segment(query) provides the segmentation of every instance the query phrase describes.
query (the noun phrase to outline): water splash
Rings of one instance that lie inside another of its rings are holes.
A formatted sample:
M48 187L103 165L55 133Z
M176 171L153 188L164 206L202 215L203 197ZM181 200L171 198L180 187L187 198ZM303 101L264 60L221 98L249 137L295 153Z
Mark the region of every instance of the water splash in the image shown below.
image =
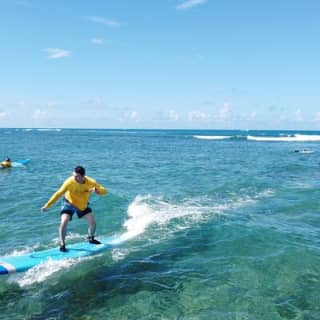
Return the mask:
M179 230L191 227L195 224L205 220L211 219L216 216L224 214L229 210L236 209L243 206L254 204L262 198L273 196L273 190L267 189L255 195L247 195L237 196L234 198L219 202L215 199L204 198L186 199L180 203L174 203L167 201L161 197L157 197L150 195L138 195L129 206L127 214L128 218L123 225L126 231L120 238L121 242L134 238L144 233L150 225L155 224L166 229L171 222L175 222L174 228Z
M53 274L63 269L69 268L78 261L75 259L71 259L56 261L50 259L45 262L35 267L30 269L22 274L14 274L10 275L9 280L7 281L17 283L21 287L26 287L32 285L36 283L40 283L46 280Z

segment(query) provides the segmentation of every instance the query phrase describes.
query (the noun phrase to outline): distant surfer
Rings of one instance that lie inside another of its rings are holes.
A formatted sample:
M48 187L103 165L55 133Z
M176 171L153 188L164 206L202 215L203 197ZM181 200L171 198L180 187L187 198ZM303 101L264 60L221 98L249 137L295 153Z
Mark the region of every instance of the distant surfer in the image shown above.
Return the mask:
M0 165L1 168L10 168L12 167L12 163L10 158L7 158L1 162Z
M74 168L72 176L66 179L59 189L52 196L48 201L41 209L43 213L49 208L64 194L63 205L61 211L61 220L59 228L60 251L65 252L67 251L65 244L66 235L68 222L72 220L73 213L77 213L78 218L84 217L88 224L88 239L91 244L98 244L102 243L95 239L96 221L91 209L88 205L88 201L91 193L93 192L99 195L105 195L107 192L106 188L97 183L95 180L85 175L85 169L81 165Z
M300 153L305 153L303 154L313 153L314 151L307 149L303 149L301 150L296 150L293 152Z

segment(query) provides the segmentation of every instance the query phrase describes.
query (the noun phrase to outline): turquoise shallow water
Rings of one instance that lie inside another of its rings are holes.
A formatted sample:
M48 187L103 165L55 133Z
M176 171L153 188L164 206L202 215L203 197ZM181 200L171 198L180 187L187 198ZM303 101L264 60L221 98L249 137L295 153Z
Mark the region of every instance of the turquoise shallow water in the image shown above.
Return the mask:
M320 240L319 177L320 132L257 131L253 132L230 131L118 130L50 130L0 129L0 156L15 159L31 158L31 162L26 167L0 170L0 215L2 219L0 237L0 256L23 253L57 246L57 229L59 221L59 202L44 215L40 211L41 207L78 164L85 166L88 174L108 188L109 196L102 198L92 196L91 201L98 223L97 236L120 235L127 239L121 246L94 257L62 262L49 262L27 272L0 278L0 319L241 319L320 319L319 293L320 289ZM76 218L69 224L68 243L81 241L87 235L85 222Z

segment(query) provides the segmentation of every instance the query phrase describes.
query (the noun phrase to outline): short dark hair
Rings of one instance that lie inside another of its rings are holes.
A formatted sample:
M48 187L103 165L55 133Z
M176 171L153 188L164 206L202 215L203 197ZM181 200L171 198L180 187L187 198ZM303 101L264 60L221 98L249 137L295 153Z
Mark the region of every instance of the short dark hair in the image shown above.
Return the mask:
M74 168L74 172L75 172L81 175L81 176L85 176L85 168L81 166L77 166Z

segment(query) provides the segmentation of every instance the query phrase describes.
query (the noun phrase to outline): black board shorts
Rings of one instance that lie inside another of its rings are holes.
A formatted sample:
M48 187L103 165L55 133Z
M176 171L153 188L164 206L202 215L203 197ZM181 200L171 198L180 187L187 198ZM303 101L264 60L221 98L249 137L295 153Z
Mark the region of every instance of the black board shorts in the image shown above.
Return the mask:
M80 210L72 205L67 199L63 199L63 203L61 209L61 215L64 214L68 214L70 217L70 222L72 219L72 217L74 213L77 213L77 215L79 219L86 215L87 214L92 212L92 210L90 207L86 207L84 210Z

